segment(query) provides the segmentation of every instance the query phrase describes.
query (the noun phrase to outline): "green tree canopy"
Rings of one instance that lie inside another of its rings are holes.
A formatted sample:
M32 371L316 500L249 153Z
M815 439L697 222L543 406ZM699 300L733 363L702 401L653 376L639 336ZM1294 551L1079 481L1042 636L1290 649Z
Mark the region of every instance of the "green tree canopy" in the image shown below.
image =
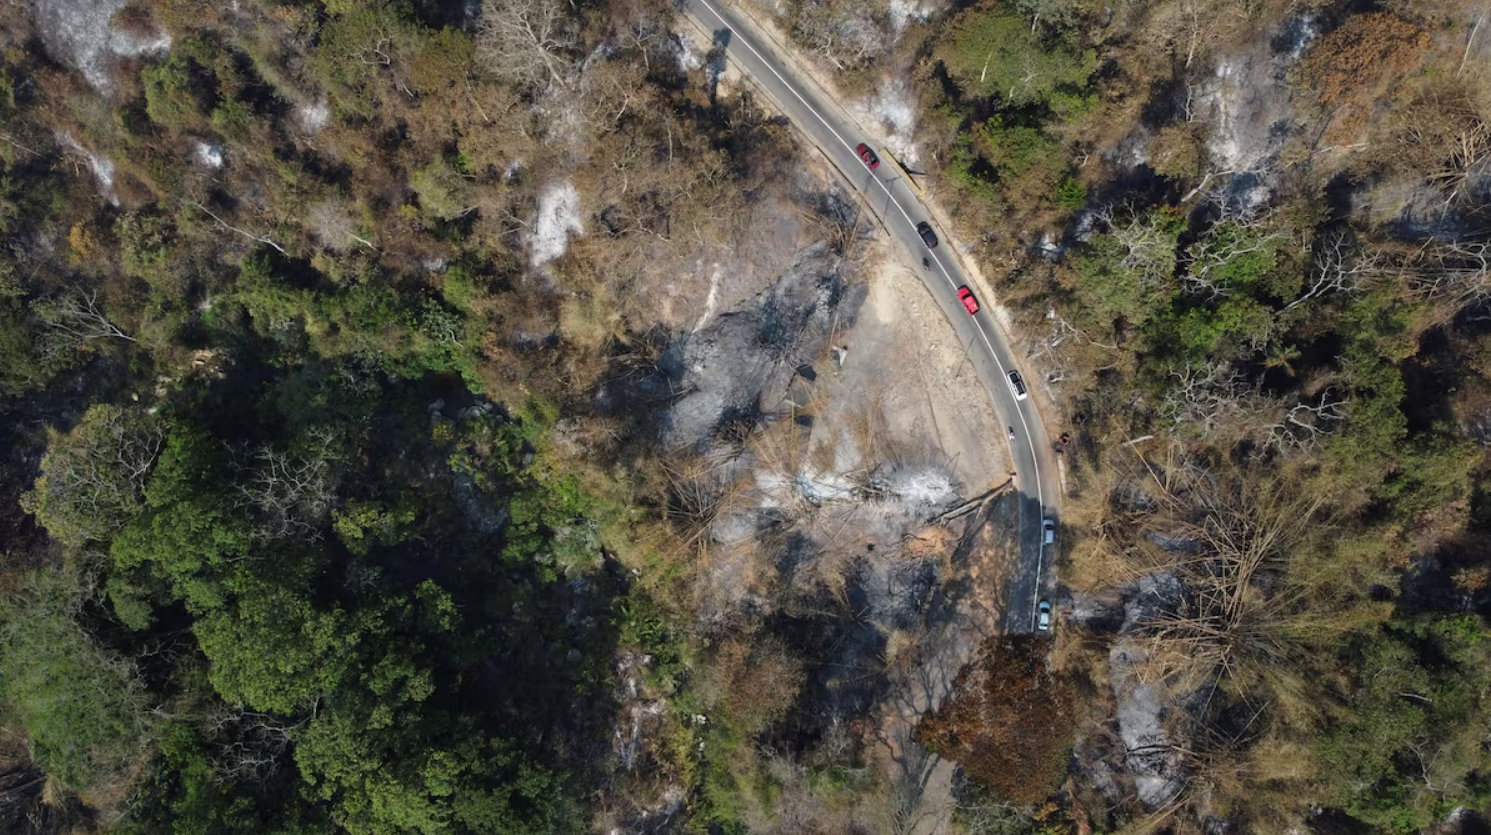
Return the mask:
M1002 6L997 8L977 7L965 11L952 22L950 36L943 40L937 54L954 80L971 96L998 97L1014 106L1047 102L1060 90L1079 90L1085 88L1097 67L1096 53L1091 50L1079 50L1062 41L1044 41L1038 33L1032 33L1028 19L1015 11Z

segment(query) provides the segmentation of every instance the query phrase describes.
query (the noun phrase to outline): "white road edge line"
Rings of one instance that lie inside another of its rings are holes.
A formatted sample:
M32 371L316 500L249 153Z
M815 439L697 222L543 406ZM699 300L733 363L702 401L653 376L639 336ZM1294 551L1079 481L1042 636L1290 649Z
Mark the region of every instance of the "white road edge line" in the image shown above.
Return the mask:
M854 149L822 114L808 102L800 92L745 38L740 36L736 30L708 0L695 0L702 6L709 10L721 25L737 37L740 41L824 126L853 156ZM1034 466L1037 498L1041 511L1040 519L1044 522L1044 494L1039 472L1039 457L1030 436L1029 426L1022 411L1017 404L1015 410L1021 424ZM1045 544L1044 530L1040 531L1038 542L1038 559L1032 613L1036 618L1035 609L1038 605ZM994 349L981 320L975 316L974 321L979 334L1006 383L1008 374ZM877 184L907 222L915 228L915 222L886 185L877 176L870 179ZM950 287L957 287L935 250L928 249Z

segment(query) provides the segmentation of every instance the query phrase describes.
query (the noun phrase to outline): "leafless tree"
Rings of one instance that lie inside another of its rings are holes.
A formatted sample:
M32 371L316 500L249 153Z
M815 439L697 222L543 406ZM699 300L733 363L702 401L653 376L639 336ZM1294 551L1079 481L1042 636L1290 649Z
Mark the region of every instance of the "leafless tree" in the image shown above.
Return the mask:
M377 253L378 248L370 241L357 234L357 224L345 203L337 200L329 199L315 204L307 214L306 225L329 248L338 252L345 251L350 245L349 240L360 244Z
M574 55L579 43L573 24L561 0L484 0L477 41L481 54L496 74L523 85L538 87L549 82L567 88L571 86L571 77L576 67Z
M1353 237L1348 231L1337 231L1326 236L1319 244L1315 255L1316 265L1315 277L1309 289L1302 295L1284 307L1285 312L1315 298L1340 293L1356 295L1369 289L1388 273L1388 268L1381 253L1364 250L1357 246Z
M224 705L207 719L208 736L214 743L210 757L218 779L234 783L262 783L277 773L283 761L296 725L287 725L266 714L256 713Z
M1250 383L1245 373L1236 369L1228 362L1221 362L1206 368L1187 367L1170 371L1171 383L1161 404L1161 414L1171 421L1172 430L1195 432L1203 438L1247 434L1256 426L1269 422L1266 415L1270 407L1267 398L1261 394L1256 384Z
M817 0L803 4L793 25L797 36L838 70L855 69L863 66L875 59L876 53L887 41L880 26L868 12L868 4L830 0Z
M1397 115L1392 133L1397 142L1392 146L1393 162L1419 173L1443 196L1443 210L1448 210L1465 199L1485 173L1487 164L1491 159L1491 100L1459 81L1444 79L1428 88Z
M1109 234L1126 250L1121 262L1122 267L1137 274L1146 288L1157 288L1163 286L1173 273L1175 265L1175 237L1166 229L1163 219L1153 213L1139 213L1129 210L1115 212L1112 206L1095 213L1095 219L1109 229Z
M48 329L48 336L42 343L43 354L56 360L89 342L102 339L120 339L131 342L136 340L112 322L97 305L97 291L76 291L33 303L32 310Z
M582 111L586 122L600 131L614 130L630 110L648 105L649 87L644 83L646 70L632 61L601 59L588 66L580 81Z
M1455 310L1482 304L1491 299L1491 244L1484 242L1431 242L1410 258L1402 270L1410 290L1416 297L1427 300L1448 302Z
M1222 214L1200 240L1188 250L1189 264L1181 280L1188 291L1214 300L1229 293L1230 289L1217 284L1217 274L1224 268L1238 259L1248 255L1267 251L1280 245L1285 236L1281 232L1266 230L1260 222L1225 205Z
M218 228L235 233L255 242L264 244L271 247L281 254L287 254L285 249L266 236L253 233L241 228L232 225L197 200L183 200L183 205L193 208L205 214L214 221Z
M1176 693L1192 693L1223 678L1249 703L1272 710L1309 710L1307 647L1324 648L1334 637L1381 615L1380 610L1339 591L1342 580L1320 562L1329 541L1328 496L1285 477L1234 469L1232 464L1205 464L1177 453L1167 462L1142 462L1149 475L1149 509L1138 516L1114 520L1129 530L1112 530L1116 557L1137 574L1163 571L1178 580L1183 593L1172 604L1143 619L1136 634L1146 654L1140 673L1146 680L1164 682Z
M1291 405L1266 396L1256 382L1250 382L1245 373L1224 362L1203 369L1187 368L1171 371L1172 382L1161 404L1161 413L1170 420L1174 431L1195 433L1210 440L1254 438L1266 448L1286 451L1312 448L1339 429L1347 416L1348 397L1331 387Z
M311 433L307 449L295 452L276 450L266 445L241 456L237 466L239 475L234 485L238 505L251 511L256 521L254 535L263 540L275 540L293 536L316 538L320 536L319 523L330 509L335 497L331 474L333 434L328 430L316 430Z
M1280 420L1264 428L1264 444L1282 450L1315 448L1324 439L1338 431L1347 416L1348 397L1329 389L1314 398L1297 403L1284 411Z

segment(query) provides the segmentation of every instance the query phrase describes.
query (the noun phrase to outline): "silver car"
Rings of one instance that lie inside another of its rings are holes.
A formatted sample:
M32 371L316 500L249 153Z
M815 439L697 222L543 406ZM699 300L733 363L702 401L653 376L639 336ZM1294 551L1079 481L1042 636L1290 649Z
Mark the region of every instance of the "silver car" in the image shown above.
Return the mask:
M1052 620L1052 607L1048 600L1041 600L1038 605L1037 629L1040 631L1050 631Z

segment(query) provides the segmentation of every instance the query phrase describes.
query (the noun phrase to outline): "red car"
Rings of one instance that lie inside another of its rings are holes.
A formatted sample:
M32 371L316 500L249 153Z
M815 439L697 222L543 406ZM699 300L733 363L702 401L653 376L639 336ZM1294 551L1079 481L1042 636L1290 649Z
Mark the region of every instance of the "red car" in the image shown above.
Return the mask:
M877 169L880 162L877 156L874 152L866 143L860 143L856 148L856 153L868 168L872 170Z
M958 297L967 311L971 314L975 314L979 311L980 307L971 290L966 286L960 286L957 291Z

